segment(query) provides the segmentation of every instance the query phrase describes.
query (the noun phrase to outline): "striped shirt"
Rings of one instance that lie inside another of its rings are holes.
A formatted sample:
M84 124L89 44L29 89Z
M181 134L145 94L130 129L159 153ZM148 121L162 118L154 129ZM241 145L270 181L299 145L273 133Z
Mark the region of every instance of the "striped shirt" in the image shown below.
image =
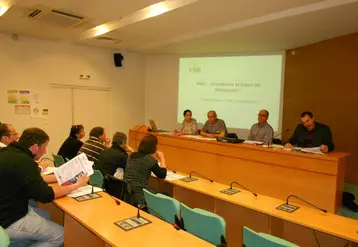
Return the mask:
M79 151L78 154L85 153L89 161L93 161L95 164L99 158L101 151L107 148L98 138L91 136L82 146Z

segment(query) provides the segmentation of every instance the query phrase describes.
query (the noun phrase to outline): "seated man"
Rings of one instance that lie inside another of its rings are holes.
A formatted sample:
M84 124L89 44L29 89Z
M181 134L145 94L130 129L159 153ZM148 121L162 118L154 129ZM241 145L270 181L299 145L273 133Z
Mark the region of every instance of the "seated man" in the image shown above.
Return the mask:
M8 145L13 142L18 140L19 138L18 134L14 128L11 124L6 124L2 123L4 124L0 124L0 149L7 146Z
M217 115L215 111L211 110L212 111L209 111L207 115L208 119L202 129L200 133L200 135L207 137L215 138L218 137L225 137L227 134L227 129L224 121L220 119L217 118Z
M273 137L274 133L273 129L267 122L268 117L270 113L266 110L261 110L258 115L258 123L252 125L249 136L248 135L248 140L253 141L265 142L263 143L265 144L271 144Z
M124 133L120 132L116 132L113 137L112 144L111 148L105 149L101 152L100 156L96 164L96 169L101 171L103 175L109 174L113 176L116 172L118 168L122 168L122 176L118 177L118 176L115 177L122 179L124 170L125 169L128 156L127 152L133 152L133 149L126 145L127 137Z
M297 127L292 137L288 141L288 143L284 146L287 148L293 148L294 146L303 147L320 147L321 152L331 152L334 148L334 144L332 138L332 134L330 128L326 125L316 122L311 112L303 112L300 117L301 123Z
M51 187L46 184L40 175L37 164L34 160L38 160L45 153L49 141L49 137L43 130L36 128L29 128L24 131L18 142L13 142L7 147L0 150L0 224L7 232L11 240L18 241L28 241L35 242L33 246L61 246L64 241L64 236L63 227L52 222L40 216L34 208L28 206L28 200L31 199L45 203L50 202L56 198L62 197L87 184L88 180L87 176L80 177L74 185Z
M79 151L78 154L83 153L85 153L88 159L88 160L92 161L96 164L100 155L101 152L108 147L110 142L103 127L95 127L90 131L89 138L82 146Z

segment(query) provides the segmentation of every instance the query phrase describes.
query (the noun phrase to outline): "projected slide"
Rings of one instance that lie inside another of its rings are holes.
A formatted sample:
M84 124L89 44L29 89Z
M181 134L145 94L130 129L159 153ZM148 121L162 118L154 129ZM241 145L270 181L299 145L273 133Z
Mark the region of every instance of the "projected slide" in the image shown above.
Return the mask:
M250 129L253 123L257 122L257 114L260 109L267 109L270 113L269 122L276 132L279 126L279 121L282 72L283 59L282 55L263 55L261 56L207 57L187 58L180 58L179 69L178 122L182 122L183 118L182 112L186 109L191 109L193 113L193 117L199 122L205 123L206 119L206 113L210 110L215 110L220 118L224 120L229 128L246 129Z

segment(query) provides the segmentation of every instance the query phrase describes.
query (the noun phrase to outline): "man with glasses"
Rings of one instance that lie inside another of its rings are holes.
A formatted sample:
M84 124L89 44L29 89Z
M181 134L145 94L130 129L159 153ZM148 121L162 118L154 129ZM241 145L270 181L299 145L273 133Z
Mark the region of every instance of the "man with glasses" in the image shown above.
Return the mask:
M250 133L248 137L248 140L253 141L263 142L265 144L270 144L272 141L274 133L273 129L267 122L269 116L269 112L264 109L259 112L258 117L258 123L255 123L251 128Z
M308 147L320 147L321 152L326 153L332 151L334 148L334 144L332 138L332 134L330 128L326 125L315 121L312 113L307 111L301 114L300 118L301 124L298 125L292 137L288 141L285 146L287 148L293 148L294 146L310 148Z
M14 127L10 124L6 124L2 123L1 125L0 123L0 149L5 147L9 145L11 143L15 141L18 141L19 137L19 136Z

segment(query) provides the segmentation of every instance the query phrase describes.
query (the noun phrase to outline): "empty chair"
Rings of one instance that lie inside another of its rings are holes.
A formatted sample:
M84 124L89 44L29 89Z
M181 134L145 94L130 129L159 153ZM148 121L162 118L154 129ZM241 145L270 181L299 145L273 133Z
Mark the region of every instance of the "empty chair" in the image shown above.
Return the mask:
M107 193L115 197L132 205L130 189L129 185L123 180L118 179L111 175L107 174L105 177L103 187Z
M54 165L55 167L59 167L64 164L65 164L65 161L63 157L59 155L53 154L52 154L54 161Z
M300 247L297 245L280 238L264 233L258 233L244 226L243 231L243 246L246 247L255 247L259 246L272 247Z
M90 176L89 181L90 184L96 186L98 186L102 188L103 186L104 178L102 174L99 170L94 170L94 173Z
M221 238L225 236L226 226L226 222L222 217L218 215L202 209L196 208L192 209L185 205L181 203L181 213L184 227L186 231L191 233L215 245L218 245L222 243Z
M3 247L8 247L10 243L10 240L8 235L6 231L0 226L0 246Z
M152 193L145 189L143 189L144 193L145 200L147 204L148 208L148 210L151 214L160 218L163 218L173 224L179 223L178 222L180 211L180 203L176 200L172 198L159 193L155 194Z

